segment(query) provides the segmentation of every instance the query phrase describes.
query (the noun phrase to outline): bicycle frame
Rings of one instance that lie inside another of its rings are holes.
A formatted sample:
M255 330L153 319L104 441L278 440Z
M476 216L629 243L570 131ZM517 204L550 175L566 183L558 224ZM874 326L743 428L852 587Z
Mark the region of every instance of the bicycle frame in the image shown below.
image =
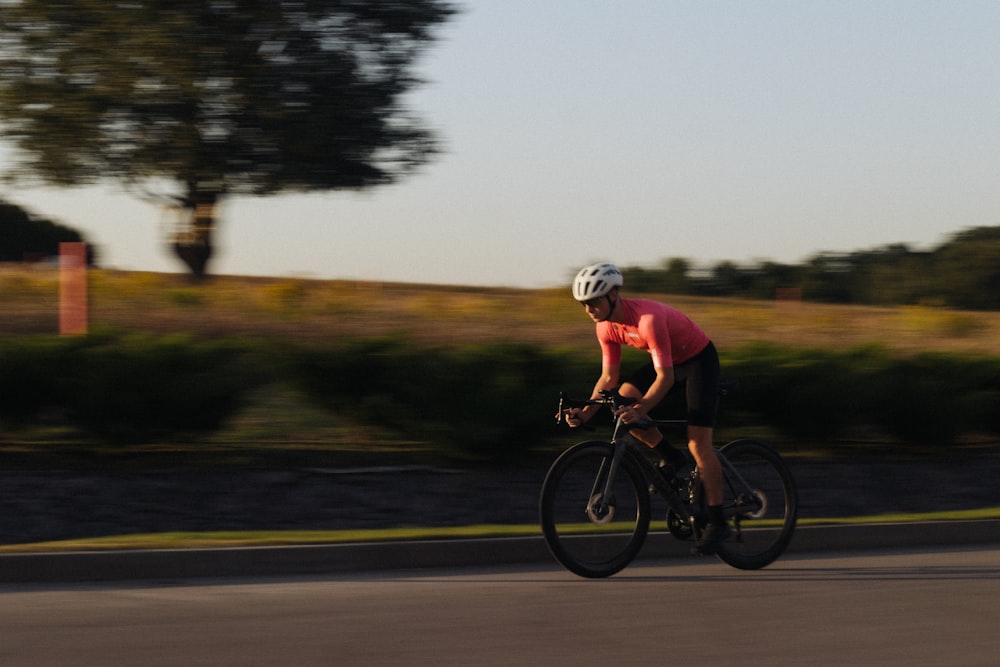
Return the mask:
M607 514L612 496L611 490L621 465L622 458L628 452L639 467L648 483L652 485L667 503L669 508L694 530L696 537L700 532L701 515L690 510L699 507L703 490L698 480L699 472L696 466L688 491L688 496L685 500L676 488L671 487L642 451L632 436L621 438L620 434L637 427L685 427L688 423L685 419L656 420L647 418L632 424L625 424L619 416L615 422L610 442L614 452L607 471L601 468L590 497L600 499L599 505L590 511L596 510L599 517ZM728 518L751 515L762 510L762 504L752 487L719 449L714 450L725 473L724 478L728 483L735 480L740 488L738 494L733 487L734 504L723 508L724 515ZM571 401L564 395L560 396L558 418L561 422L564 403L606 405L614 409L625 403L617 393L602 391L603 400ZM598 488L602 479L604 488Z
M641 420L634 424L625 424L619 416L615 421L610 443L613 448L613 454L606 471L603 467L599 471L590 497L600 499L598 506L589 508L591 515L605 516L609 510L610 501L613 496L611 489L621 466L622 457L627 453L639 467L646 481L654 487L667 502L671 510L678 514L688 525L695 526L695 520L688 508L691 501L698 501L695 497L689 498L689 502L685 503L677 490L669 486L663 476L641 452L640 446L631 436L624 438L620 436L633 428L668 426L677 427L686 426L687 420ZM616 409L625 403L617 392L602 391L603 400L570 401L565 394L561 395L556 419L561 422L564 414L564 406L568 403L574 406L590 405L601 405ZM700 496L701 490L700 484L692 484L693 493Z

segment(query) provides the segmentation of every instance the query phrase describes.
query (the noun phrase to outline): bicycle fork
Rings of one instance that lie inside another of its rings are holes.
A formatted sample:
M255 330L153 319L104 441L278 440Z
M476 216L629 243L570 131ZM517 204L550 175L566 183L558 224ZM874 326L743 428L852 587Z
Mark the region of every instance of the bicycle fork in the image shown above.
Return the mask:
M613 449L613 454L610 460L603 460L592 490L587 509L590 519L596 523L604 523L613 517L615 502L613 491L613 486L621 465L621 461L627 444L619 442L617 438L618 429L622 421L618 420L611 442Z

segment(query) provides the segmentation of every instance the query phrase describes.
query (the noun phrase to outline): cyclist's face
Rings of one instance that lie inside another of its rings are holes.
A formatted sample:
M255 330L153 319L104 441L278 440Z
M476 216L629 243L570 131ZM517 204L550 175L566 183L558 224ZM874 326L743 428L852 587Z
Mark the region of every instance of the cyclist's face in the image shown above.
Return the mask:
M607 318L610 314L611 305L607 296L601 296L581 302L587 313L594 321L601 321Z

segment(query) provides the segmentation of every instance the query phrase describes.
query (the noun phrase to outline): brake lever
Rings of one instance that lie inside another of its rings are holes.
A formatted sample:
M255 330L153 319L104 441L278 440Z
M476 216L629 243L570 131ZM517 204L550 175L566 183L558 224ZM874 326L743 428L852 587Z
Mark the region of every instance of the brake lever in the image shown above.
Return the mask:
M564 405L566 400L568 400L568 394L564 390L560 395L557 413L555 417L557 425L563 425L565 422ZM595 431L597 428L588 423L584 423L578 428L582 428L588 431Z

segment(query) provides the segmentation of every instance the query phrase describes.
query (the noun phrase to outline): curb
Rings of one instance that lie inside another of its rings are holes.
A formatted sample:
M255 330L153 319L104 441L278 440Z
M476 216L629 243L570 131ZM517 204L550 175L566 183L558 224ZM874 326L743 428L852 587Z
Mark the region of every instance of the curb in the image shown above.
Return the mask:
M203 578L326 575L341 573L528 564L555 565L541 536L460 540L437 540L297 546L162 550L131 550L0 555L0 583L58 583ZM938 546L1000 545L1000 520L975 520L798 527L787 553L795 554ZM690 543L677 541L666 532L651 533L638 559L690 558Z

